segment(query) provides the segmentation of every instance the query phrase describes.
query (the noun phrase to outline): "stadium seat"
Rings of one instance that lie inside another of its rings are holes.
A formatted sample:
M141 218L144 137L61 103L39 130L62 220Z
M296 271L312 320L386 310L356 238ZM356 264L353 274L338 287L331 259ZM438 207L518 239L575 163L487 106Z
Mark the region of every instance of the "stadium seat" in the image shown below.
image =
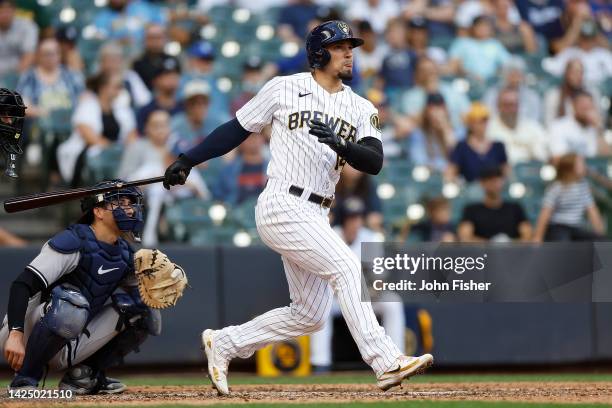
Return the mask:
M83 179L86 185L94 184L103 180L115 179L117 176L118 163L120 163L123 150L123 146L119 145L115 145L110 147L109 147L96 156L87 159L86 165L84 170Z

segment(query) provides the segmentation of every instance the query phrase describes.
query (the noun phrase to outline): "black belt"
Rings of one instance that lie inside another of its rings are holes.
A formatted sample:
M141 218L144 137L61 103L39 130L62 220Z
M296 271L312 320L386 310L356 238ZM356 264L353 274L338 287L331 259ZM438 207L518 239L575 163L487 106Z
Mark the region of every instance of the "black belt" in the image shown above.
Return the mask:
M307 199L307 200L320 206L326 208L330 208L333 202L333 197L326 197L313 193L311 193ZM304 191L304 189L295 185L291 185L289 189L289 193L295 196L301 197Z

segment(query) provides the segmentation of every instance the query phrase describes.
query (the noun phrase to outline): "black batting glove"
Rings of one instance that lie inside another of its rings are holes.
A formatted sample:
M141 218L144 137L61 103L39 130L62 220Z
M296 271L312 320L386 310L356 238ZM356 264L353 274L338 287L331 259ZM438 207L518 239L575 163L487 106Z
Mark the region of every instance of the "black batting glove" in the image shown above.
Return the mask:
M328 145L332 150L341 155L346 152L347 146L347 142L342 138L335 133L328 125L324 123L319 120L311 120L309 134L316 136L318 138L318 142Z
M169 166L166 170L164 176L163 187L169 190L171 186L178 185L176 184L184 185L187 178L193 165L192 161L183 154L180 154L176 161Z

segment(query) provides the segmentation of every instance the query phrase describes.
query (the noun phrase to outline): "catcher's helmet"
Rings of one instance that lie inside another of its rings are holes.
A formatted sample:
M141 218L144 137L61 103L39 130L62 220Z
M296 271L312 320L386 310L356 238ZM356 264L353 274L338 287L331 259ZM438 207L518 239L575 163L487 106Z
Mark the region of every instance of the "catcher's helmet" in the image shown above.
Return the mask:
M21 95L17 91L12 91L6 88L0 88L0 148L7 160L7 165L6 174L11 177L17 177L15 170L15 156L23 153L20 143L20 139L23 129L26 107L23 102Z
M360 46L365 42L361 39L353 36L353 33L350 27L346 22L338 20L332 20L323 23L314 28L308 35L306 39L306 48L309 64L311 68L323 68L329 61L331 57L330 53L325 48L326 45L345 40L350 40L354 48Z
M117 206L112 211L113 217L120 231L127 232L132 232L136 238L142 230L144 225L143 210L143 195L141 191L138 187L121 187L104 193L88 196L81 200L81 209L83 214L77 223L90 224L93 222L93 208L102 206L106 204L114 204ZM129 199L133 213L130 217L119 204L119 200L124 197ZM99 182L94 187L112 186L125 181L117 179Z

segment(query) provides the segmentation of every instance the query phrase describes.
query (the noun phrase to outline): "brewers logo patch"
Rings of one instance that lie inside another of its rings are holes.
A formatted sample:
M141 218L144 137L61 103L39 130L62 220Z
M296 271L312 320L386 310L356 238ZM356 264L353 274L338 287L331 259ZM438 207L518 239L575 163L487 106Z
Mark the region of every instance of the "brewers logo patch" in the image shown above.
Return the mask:
M376 129L380 131L381 130L379 117L378 114L372 114L370 117L370 122L372 126Z
M338 23L338 28L339 26L340 30L346 34L348 34L350 29L347 23L343 22L339 22L341 23Z

